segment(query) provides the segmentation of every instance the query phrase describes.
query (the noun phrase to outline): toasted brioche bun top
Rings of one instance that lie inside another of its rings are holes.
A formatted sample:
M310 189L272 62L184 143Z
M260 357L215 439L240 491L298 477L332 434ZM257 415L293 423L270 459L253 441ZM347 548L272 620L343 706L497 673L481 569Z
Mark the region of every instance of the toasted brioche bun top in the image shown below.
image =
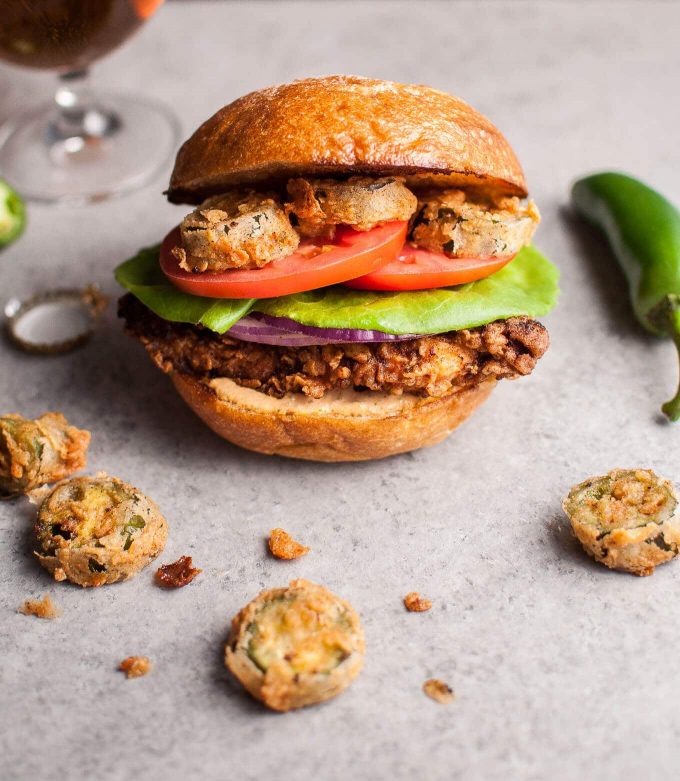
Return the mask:
M490 121L460 99L432 88L353 76L330 76L308 79L255 91L225 106L199 127L179 150L167 194L170 201L177 203L197 203L226 189L298 176L395 175L404 176L411 185L460 186L478 185L501 194L527 196L527 187L521 167L506 139Z

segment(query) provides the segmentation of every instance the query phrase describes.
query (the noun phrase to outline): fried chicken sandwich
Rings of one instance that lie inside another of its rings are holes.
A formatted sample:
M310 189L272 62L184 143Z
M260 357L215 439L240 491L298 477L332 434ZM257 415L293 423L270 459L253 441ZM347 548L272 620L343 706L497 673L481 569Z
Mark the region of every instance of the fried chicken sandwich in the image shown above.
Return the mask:
M439 442L484 401L498 381L530 374L548 346L548 332L535 318L551 310L557 295L557 271L530 243L539 219L521 168L507 141L492 123L460 99L431 88L349 76L308 79L254 92L225 106L203 124L179 150L167 194L170 202L190 204L192 209L156 248L145 249L117 269L116 278L128 291L118 307L128 332L142 343L159 368L168 373L182 397L214 431L237 445L264 453L327 461L375 459Z

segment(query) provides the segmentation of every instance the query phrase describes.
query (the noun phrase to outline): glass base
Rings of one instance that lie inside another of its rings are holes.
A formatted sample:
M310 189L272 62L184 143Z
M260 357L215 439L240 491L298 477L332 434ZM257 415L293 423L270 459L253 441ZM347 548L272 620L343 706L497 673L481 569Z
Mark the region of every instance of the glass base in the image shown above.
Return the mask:
M53 103L41 106L10 120L3 128L0 137L0 174L26 199L45 202L85 203L101 201L141 187L158 174L176 148L179 137L179 126L173 114L163 105L144 98L105 94L97 96L97 104L86 112L83 123L85 133L71 132Z

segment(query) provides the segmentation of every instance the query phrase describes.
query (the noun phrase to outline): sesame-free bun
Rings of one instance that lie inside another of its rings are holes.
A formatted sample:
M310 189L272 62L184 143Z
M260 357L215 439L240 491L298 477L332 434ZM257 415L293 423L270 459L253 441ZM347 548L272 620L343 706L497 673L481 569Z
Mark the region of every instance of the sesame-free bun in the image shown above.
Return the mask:
M168 190L168 200L177 203L199 203L209 196L234 187L248 186L263 181L282 181L297 176L400 175L412 186L478 186L502 194L526 196L528 190L520 164L504 136L489 120L458 98L429 87L351 76L329 76L306 79L253 92L225 106L200 126L179 150Z
M351 390L330 392L320 400L309 399L302 394L292 393L279 400L255 390L241 387L229 379L201 380L180 372L174 372L171 377L179 393L196 414L216 433L238 446L265 454L328 462L378 459L438 443L471 414L488 396L495 385L495 380L488 380L476 386L442 398L428 399L406 394L399 396L369 391L361 393Z

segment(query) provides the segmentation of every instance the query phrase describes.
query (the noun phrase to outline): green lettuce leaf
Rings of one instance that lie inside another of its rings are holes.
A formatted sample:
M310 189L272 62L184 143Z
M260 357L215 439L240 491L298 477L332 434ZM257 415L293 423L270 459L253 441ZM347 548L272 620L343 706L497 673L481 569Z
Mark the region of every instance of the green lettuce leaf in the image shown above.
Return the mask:
M533 247L524 247L512 262L496 273L482 280L454 287L410 292L381 292L355 291L337 286L273 299L259 299L252 309L274 316L287 317L305 325L332 328L356 328L397 334L410 333L436 333L473 327L517 315L541 316L550 311L557 301L559 273L555 267Z
M497 320L519 315L542 316L551 310L557 301L559 272L535 247L525 247L505 268L485 279L456 287L410 292L379 292L357 291L337 286L270 299L249 300L209 299L190 295L176 290L166 279L158 266L158 247L143 250L116 270L116 279L157 315L167 320L200 324L222 334L250 310L292 319L304 325L332 328L353 328L396 333L436 333L475 327Z
M129 291L149 309L164 320L202 325L218 333L224 333L248 312L256 301L252 299L214 299L195 296L178 290L169 283L159 266L159 245L140 250L137 255L117 267L114 273L117 282Z

